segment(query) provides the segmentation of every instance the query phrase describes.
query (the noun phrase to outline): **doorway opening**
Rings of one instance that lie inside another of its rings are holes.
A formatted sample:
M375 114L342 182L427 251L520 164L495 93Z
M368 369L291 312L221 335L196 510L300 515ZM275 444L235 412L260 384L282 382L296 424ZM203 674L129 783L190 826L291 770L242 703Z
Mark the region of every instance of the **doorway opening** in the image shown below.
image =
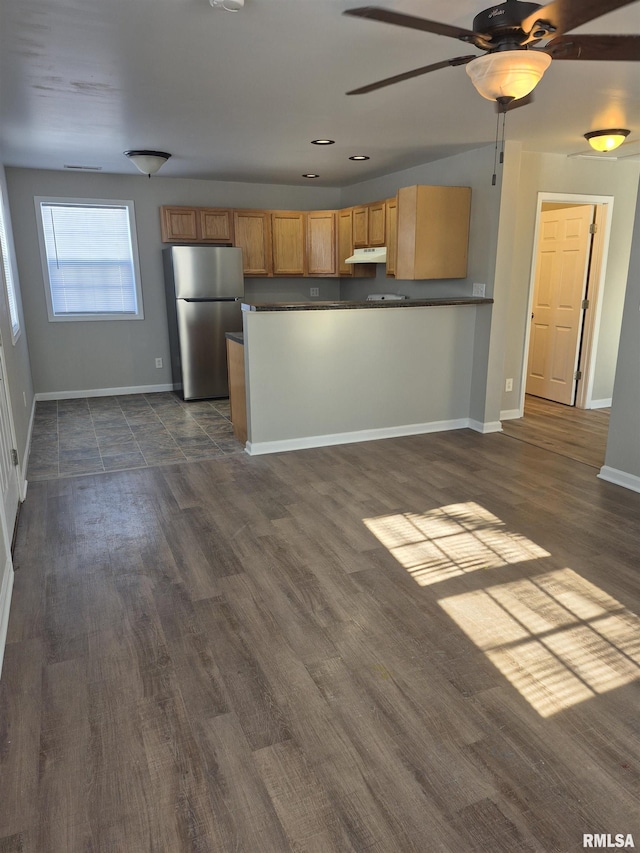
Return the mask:
M520 412L524 412L525 394L584 409L596 408L610 401L593 401L593 389L607 253L609 243L613 197L547 193L539 193L529 294L529 308L521 389Z

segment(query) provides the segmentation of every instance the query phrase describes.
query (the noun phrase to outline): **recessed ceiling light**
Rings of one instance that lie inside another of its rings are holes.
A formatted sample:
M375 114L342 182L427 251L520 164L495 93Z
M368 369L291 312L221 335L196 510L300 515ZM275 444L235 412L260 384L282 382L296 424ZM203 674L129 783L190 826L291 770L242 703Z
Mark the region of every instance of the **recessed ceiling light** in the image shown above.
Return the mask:
M370 157L366 155L355 155L349 157L349 160L356 161L362 161L370 159Z
M301 176L310 179L318 178L319 176L319 174L311 173L306 173Z
M320 145L328 145L335 144L335 141L330 139L316 139L311 141L311 144Z

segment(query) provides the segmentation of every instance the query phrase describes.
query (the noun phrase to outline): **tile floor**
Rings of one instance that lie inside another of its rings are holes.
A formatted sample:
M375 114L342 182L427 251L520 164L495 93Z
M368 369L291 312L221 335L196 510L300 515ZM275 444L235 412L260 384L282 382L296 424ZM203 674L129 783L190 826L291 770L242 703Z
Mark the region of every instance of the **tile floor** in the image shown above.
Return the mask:
M228 399L186 402L172 392L159 393L37 402L36 406L27 475L28 480L44 480L75 475L153 466L216 457L244 451L244 446L234 438L230 420Z

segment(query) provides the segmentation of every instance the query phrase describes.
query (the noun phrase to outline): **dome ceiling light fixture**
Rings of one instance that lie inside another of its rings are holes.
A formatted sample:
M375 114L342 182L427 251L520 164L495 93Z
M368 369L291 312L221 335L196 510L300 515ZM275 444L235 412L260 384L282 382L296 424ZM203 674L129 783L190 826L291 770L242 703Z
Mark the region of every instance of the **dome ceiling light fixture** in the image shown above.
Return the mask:
M623 143L630 132L628 129L608 129L592 131L583 135L593 149L599 152L604 153L615 150Z
M209 0L211 7L215 9L222 9L231 12L236 12L244 7L244 0Z
M148 150L129 150L124 153L138 169L141 172L149 177L157 172L171 156L171 154L164 152Z

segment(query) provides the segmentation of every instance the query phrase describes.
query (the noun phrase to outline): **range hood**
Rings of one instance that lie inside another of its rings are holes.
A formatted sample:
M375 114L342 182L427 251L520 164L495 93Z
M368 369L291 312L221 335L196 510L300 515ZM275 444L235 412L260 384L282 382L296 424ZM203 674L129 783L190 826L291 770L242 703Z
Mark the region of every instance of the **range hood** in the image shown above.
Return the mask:
M346 259L345 263L351 264L360 263L386 263L387 259L387 247L376 247L374 248L367 248L355 249L353 255Z

